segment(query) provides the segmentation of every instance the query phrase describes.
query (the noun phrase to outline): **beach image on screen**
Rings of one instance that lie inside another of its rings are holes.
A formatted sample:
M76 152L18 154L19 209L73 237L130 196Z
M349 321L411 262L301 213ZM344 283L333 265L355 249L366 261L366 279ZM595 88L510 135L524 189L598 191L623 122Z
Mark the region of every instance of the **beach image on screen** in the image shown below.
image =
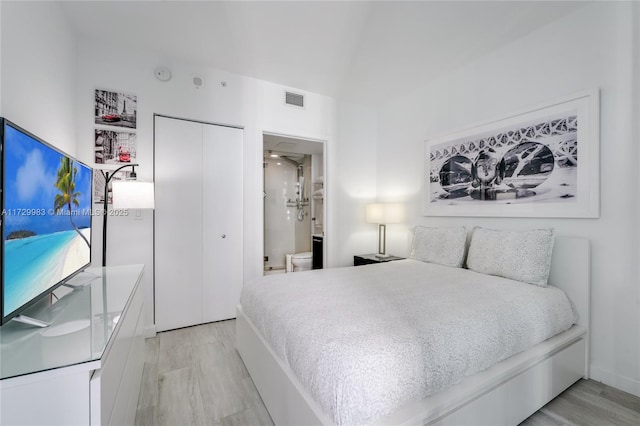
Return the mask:
M5 126L4 210L4 285L3 316L8 315L86 265L90 262L91 190L92 173L91 169L10 126Z

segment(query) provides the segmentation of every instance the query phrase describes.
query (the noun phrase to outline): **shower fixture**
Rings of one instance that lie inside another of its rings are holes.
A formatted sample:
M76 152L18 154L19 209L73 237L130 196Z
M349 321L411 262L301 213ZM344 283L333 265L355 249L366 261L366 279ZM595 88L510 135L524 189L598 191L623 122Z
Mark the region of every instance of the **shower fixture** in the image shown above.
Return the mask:
M297 220L301 222L304 220L305 213L303 207L308 206L309 204L309 199L304 197L304 177L303 164L300 163L284 155L280 155L280 158L294 164L297 168L296 196L295 200L288 199L286 203L287 207L295 207L297 210Z

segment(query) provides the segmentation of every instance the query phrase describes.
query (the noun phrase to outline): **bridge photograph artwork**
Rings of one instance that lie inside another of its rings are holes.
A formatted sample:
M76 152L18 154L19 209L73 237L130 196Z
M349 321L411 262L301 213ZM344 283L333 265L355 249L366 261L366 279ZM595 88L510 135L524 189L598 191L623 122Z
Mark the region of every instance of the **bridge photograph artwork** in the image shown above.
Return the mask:
M460 132L427 141L425 145L425 173L423 185L424 215L544 217L595 217L599 214L598 179L598 91L582 96L536 108Z

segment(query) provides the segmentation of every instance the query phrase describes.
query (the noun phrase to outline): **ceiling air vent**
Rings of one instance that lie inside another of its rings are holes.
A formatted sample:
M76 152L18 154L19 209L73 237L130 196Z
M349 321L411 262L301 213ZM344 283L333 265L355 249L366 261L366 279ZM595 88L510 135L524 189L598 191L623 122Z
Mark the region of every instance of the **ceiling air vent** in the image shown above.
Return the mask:
M304 108L304 95L299 94L286 91L285 94L285 102L286 104L298 107Z

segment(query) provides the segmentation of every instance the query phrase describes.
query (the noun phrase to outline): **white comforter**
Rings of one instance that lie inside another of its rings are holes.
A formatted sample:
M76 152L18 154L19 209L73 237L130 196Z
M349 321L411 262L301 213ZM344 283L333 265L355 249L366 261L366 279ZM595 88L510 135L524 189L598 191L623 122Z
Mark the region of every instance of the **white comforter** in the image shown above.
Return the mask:
M506 279L480 274L463 269L447 267L410 260L402 260L380 264L266 276L252 284L245 285L241 299L243 310L254 323L280 358L288 364L311 395L338 425L367 424L409 402L423 398L461 381L465 378L569 328L574 323L575 315L568 299L562 291L553 287L542 288Z

